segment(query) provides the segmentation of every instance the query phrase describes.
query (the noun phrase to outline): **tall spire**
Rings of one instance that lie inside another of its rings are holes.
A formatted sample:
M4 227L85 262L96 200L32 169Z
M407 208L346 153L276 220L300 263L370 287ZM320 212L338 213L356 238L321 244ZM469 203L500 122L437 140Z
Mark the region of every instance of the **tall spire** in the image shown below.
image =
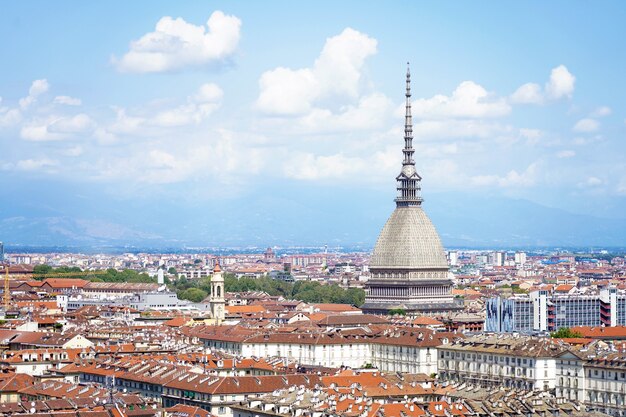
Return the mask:
M404 139L405 143L405 147L403 151L404 157L403 165L414 165L413 155L414 151L412 147L413 134L412 129L411 101L411 90L410 71L409 64L407 61L406 86L406 91L405 95L406 99L405 108L405 134Z
M414 151L412 144L413 138L411 107L411 85L409 64L407 61L406 86L406 91L405 116L404 147L403 152L404 156L401 173L396 177L397 183L398 196L395 200L398 207L420 206L422 201L420 194L420 183L421 177L417 174L413 157Z

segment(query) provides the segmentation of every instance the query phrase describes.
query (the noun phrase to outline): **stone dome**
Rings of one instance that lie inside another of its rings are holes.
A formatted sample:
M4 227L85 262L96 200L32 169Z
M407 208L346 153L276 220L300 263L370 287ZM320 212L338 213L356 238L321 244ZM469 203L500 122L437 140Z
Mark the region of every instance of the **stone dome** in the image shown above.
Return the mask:
M380 233L371 258L370 269L386 269L390 268L399 269L448 269L448 264L440 238L434 226L420 205L411 207L397 207L391 215Z

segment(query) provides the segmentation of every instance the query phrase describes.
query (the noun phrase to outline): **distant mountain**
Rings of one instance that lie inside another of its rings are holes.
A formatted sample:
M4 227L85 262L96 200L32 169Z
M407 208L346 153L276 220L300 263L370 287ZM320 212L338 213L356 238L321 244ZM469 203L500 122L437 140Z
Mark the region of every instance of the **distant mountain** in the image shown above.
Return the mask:
M302 245L357 246L367 249L372 247L384 223L394 208L393 196L387 192L316 187L303 188L299 186L270 190L260 190L243 198L216 198L210 201L184 202L174 199L164 201L159 199L113 200L83 193L72 196L43 196L35 204L32 199L7 199L0 202L0 239L9 245L66 246L81 248L133 246L140 248L181 248L187 246L295 246ZM478 197L467 194L443 193L426 196L424 207L436 226L446 246L471 248L492 247L626 247L626 219L615 220L576 214L527 201L496 197Z

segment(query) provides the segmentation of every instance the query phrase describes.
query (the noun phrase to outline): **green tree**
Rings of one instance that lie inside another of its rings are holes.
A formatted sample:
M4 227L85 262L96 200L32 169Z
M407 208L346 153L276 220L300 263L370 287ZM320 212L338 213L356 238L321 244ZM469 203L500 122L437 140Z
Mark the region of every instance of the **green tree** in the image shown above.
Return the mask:
M562 328L561 328L557 331L551 333L551 337L554 338L579 338L584 336L581 333L576 331L573 331L569 328L564 328L566 327Z
M403 309L400 308L396 309L391 309L388 311L388 315L393 315L406 316L406 311Z
M208 293L198 288L190 288L188 289L183 291L178 294L177 294L180 299L185 299L194 302L200 302L206 298Z

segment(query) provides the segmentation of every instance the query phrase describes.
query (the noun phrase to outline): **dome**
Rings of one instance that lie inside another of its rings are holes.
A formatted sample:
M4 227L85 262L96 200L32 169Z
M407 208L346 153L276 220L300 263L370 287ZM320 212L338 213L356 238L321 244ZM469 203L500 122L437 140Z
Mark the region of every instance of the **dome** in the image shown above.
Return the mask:
M400 207L396 208L381 231L374 249L370 263L370 269L393 268L426 269L448 269L447 260L438 234L434 226L420 205L411 207Z

